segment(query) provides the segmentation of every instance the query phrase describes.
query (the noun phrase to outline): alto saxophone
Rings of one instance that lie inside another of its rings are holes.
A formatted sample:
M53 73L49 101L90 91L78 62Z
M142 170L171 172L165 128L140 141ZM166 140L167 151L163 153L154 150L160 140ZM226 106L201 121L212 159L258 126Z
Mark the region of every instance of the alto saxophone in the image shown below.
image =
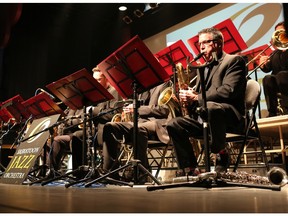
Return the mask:
M180 62L176 64L177 77L179 90L188 90L189 82L189 78L188 74L184 69L182 63L180 63ZM189 115L188 109L187 106L187 101L181 101L180 99L182 115L183 116Z

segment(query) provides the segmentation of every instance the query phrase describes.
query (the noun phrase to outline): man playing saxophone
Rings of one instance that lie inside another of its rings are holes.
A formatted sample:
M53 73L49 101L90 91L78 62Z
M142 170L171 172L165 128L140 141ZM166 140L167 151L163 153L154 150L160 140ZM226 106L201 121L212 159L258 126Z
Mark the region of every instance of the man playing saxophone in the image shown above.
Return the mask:
M246 77L247 71L244 58L238 55L229 55L223 51L224 39L222 34L218 29L212 28L207 28L202 30L198 33L199 39L199 48L208 65L204 70L207 74L204 85L207 104L208 128L210 132L210 149L216 158L216 163L215 172L225 172L229 166L230 160L228 153L225 149L225 141L226 133L236 129L244 121L245 111L245 105L244 101L246 85ZM199 171L196 157L189 138L192 137L199 137L203 136L203 126L202 119L191 116L176 117L170 120L167 125L167 130L174 146L179 167L184 175L198 175ZM201 107L203 104L203 100L201 92L199 75L198 73L196 88L195 92L192 88L185 89L181 89L179 94L180 100L191 104L197 102Z

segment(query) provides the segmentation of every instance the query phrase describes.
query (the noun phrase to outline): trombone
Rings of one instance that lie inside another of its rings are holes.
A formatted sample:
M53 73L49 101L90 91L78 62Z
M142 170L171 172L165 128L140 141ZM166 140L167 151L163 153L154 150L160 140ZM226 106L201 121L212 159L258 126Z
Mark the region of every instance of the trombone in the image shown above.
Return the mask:
M280 29L273 32L270 45L262 51L247 63L246 66L253 62L262 54L273 45L274 46L279 50L284 50L288 49L288 38L284 29ZM248 77L264 64L266 64L276 52L273 52L268 58L268 59L260 64L251 72L246 76Z

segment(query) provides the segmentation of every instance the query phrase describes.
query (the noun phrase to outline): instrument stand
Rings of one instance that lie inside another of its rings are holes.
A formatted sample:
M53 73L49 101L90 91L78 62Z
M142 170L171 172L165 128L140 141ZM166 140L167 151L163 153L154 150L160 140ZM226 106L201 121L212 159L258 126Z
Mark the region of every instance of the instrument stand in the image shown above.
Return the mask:
M204 72L205 68L213 64L216 60L215 55L212 61L203 65L199 66L195 66L199 71L200 80L201 92L203 103L199 110L201 118L203 122L203 138L205 154L205 173L198 174L198 180L193 182L188 182L190 176L187 176L187 182L181 183L174 183L165 185L149 186L147 187L147 191L151 191L161 189L181 187L201 187L206 188L223 187L240 186L247 187L262 188L276 190L281 190L280 186L266 186L241 183L227 182L219 177L218 173L214 172L210 172L210 157L209 134L209 126L208 115L206 95L206 85L205 81Z

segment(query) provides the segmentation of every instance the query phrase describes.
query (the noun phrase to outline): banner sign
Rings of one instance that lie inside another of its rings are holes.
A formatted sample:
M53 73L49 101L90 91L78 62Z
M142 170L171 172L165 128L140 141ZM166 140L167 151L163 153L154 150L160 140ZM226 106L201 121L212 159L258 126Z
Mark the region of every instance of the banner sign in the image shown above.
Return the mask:
M61 114L58 114L47 117L45 117L38 119L34 120L28 130L23 140L17 148L5 171L5 173L1 176L0 183L15 184L22 184L27 177L36 160L41 153L44 146L50 134L49 130L51 126L53 126L57 121L60 115Z

